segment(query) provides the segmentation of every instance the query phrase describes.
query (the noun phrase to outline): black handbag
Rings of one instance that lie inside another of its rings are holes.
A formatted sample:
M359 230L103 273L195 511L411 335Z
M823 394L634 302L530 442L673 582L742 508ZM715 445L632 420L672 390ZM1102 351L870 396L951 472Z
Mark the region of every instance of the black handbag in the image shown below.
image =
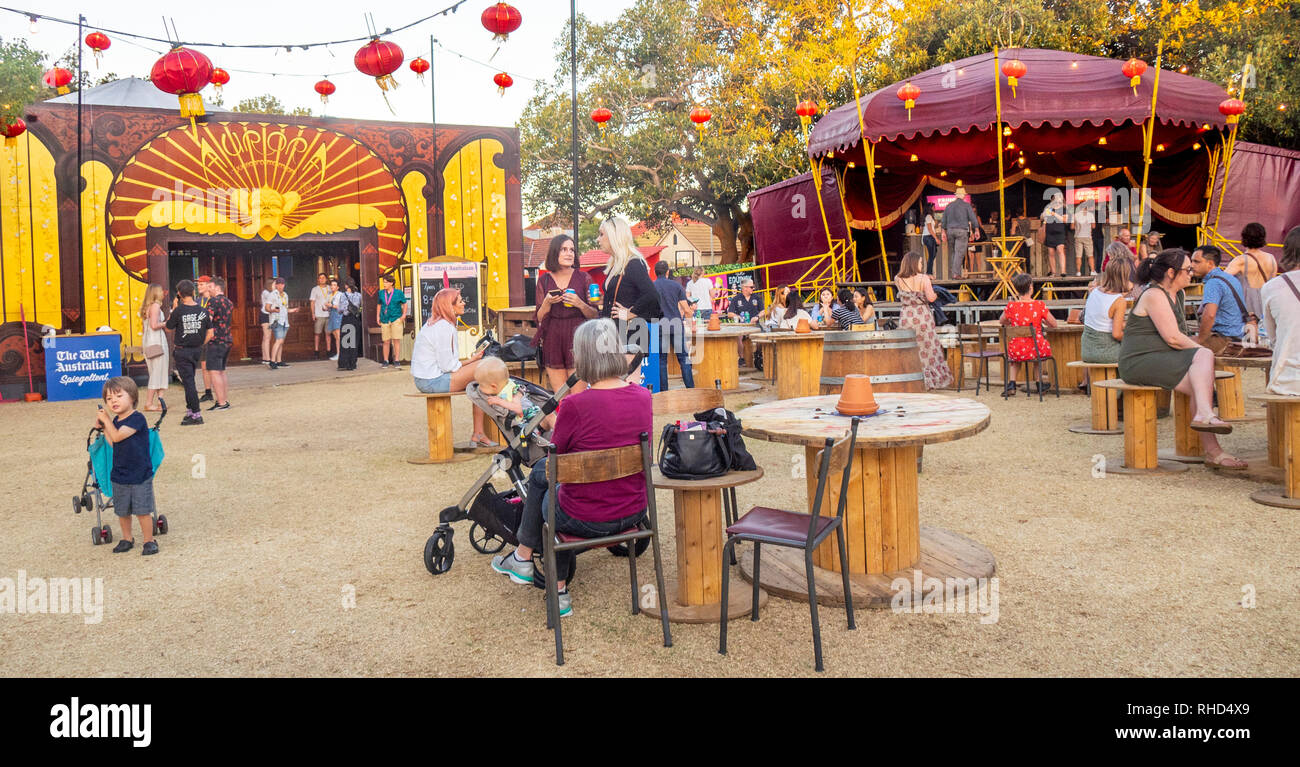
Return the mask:
M662 474L667 478L689 480L712 478L725 474L730 470L731 456L727 446L725 429L716 428L683 431L674 423L666 424L661 435L658 463Z
M730 469L734 471L752 471L757 469L756 463L743 441L742 432L742 423L733 412L720 407L712 410L704 411L695 414L695 420L709 423L711 428L718 428L722 430L727 450L730 455Z
M484 334L475 345L476 352L480 347L484 347L484 357L496 357L500 358L502 355L502 344L496 340L492 331L488 330Z
M501 358L507 362L519 362L535 359L537 351L532 338L523 334L516 334L505 341L501 346Z

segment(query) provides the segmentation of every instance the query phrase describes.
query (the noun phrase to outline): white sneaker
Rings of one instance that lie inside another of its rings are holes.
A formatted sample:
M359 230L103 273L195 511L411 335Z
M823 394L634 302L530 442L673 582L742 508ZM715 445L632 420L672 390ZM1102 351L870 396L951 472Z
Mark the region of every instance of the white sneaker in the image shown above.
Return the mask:
M338 355L336 354L328 358L331 361L337 361L338 359Z

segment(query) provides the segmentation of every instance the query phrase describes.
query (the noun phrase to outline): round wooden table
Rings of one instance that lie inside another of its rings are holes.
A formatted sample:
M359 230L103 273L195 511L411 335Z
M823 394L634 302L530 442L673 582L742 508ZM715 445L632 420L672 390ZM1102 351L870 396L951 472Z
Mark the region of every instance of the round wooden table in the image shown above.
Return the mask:
M1300 509L1300 397L1286 395L1263 394L1249 396L1250 401L1264 403L1269 408L1268 429L1268 458L1271 465L1276 459L1283 469L1283 481L1281 486L1263 488L1252 493L1250 498L1258 503L1271 506L1294 509Z
M1043 331L1052 351L1052 355L1056 360L1061 390L1066 393L1080 393L1077 387L1083 383L1083 372L1081 368L1068 366L1070 362L1081 361L1081 342L1084 325L1080 324L1059 323L1055 328L1044 327Z
M669 621L684 623L713 623L719 619L723 568L724 529L721 504L722 492L726 489L753 482L763 477L763 470L738 472L734 471L720 477L698 480L678 480L664 477L656 466L653 470L653 484L656 489L673 489L677 560L677 579L666 579L665 586L674 596L668 603ZM750 614L752 606L751 597L747 589L734 590L729 598L728 620ZM659 615L659 601L654 598L652 606L643 608L647 614L657 619ZM760 591L760 608L766 604L767 595Z
M724 324L720 330L712 331L705 329L703 323L699 323L694 331L688 331L693 343L691 356L694 377L698 386L713 386L714 381L720 381L723 391L755 391L761 388L760 384L739 381L739 359L737 339L760 331L756 325Z
M749 337L755 341L770 343L774 349L773 358L776 362L775 375L778 400L819 395L822 364L823 340L828 331L818 330L800 334L791 330L756 333Z
M922 445L952 441L977 434L989 425L990 410L972 399L915 393L876 393L879 413L860 421L844 521L854 606L889 607L896 593L891 584L896 577L911 579L918 570L923 578L981 578L991 576L996 566L992 553L980 544L948 531L918 525L917 458ZM746 437L804 446L808 503L814 500L817 482L815 457L827 439L847 436L851 418L836 414L837 394L778 401L747 408L738 413ZM760 584L767 591L796 600L807 600L806 573L800 551L770 545L763 548ZM845 602L835 539L831 536L814 554L818 601L837 606ZM834 515L840 490L838 476L828 481L821 514ZM752 580L753 554L750 548L741 556L741 573Z

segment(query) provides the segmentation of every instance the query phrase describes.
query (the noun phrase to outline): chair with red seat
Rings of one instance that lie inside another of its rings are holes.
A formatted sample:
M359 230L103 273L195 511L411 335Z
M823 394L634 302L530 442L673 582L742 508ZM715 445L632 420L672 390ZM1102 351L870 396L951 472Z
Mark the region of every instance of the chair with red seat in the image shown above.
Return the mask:
M837 538L843 582L848 629L856 629L843 526L855 442L860 419L855 417L852 421L849 435L837 441L827 437L824 449L818 453L818 481L811 514L755 506L736 523L727 528L728 537L724 547L724 557L732 552L736 543L747 540L754 543L753 598L751 620L757 622L759 618L759 601L761 546L767 544L803 549L804 553L813 636L816 672L823 671L822 649L815 586L813 552L833 531ZM822 516L821 511L829 476L841 469L842 475L835 516ZM726 654L727 626L727 609L729 594L730 568L724 567L721 597L719 654Z
M658 532L657 511L651 471L653 463L648 432L639 434L639 444L601 450L557 454L553 445L547 448L547 466L548 494L542 533L548 628L554 628L557 665L563 665L563 649L559 610L557 554L610 546L627 543L632 595L632 614L640 613L635 542L649 538L653 554L658 599L665 647L672 646ZM647 498L647 526L628 529L616 534L588 539L556 532L557 489L560 484L581 484L610 481L637 474L643 474Z

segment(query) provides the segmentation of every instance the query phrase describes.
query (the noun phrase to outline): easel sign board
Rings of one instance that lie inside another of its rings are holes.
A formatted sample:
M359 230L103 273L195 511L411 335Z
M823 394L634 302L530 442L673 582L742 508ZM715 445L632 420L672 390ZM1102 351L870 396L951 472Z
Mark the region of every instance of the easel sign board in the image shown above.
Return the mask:
M110 378L121 375L121 336L117 333L50 336L45 341L46 392L48 401L63 401L101 398L104 384Z
M444 287L444 274L451 288L459 289L467 307L457 323L459 351L462 359L469 356L482 333L482 312L480 266L477 262L422 262L415 265L415 293L420 297L415 306L417 313L415 317L417 332L432 312L434 296Z

